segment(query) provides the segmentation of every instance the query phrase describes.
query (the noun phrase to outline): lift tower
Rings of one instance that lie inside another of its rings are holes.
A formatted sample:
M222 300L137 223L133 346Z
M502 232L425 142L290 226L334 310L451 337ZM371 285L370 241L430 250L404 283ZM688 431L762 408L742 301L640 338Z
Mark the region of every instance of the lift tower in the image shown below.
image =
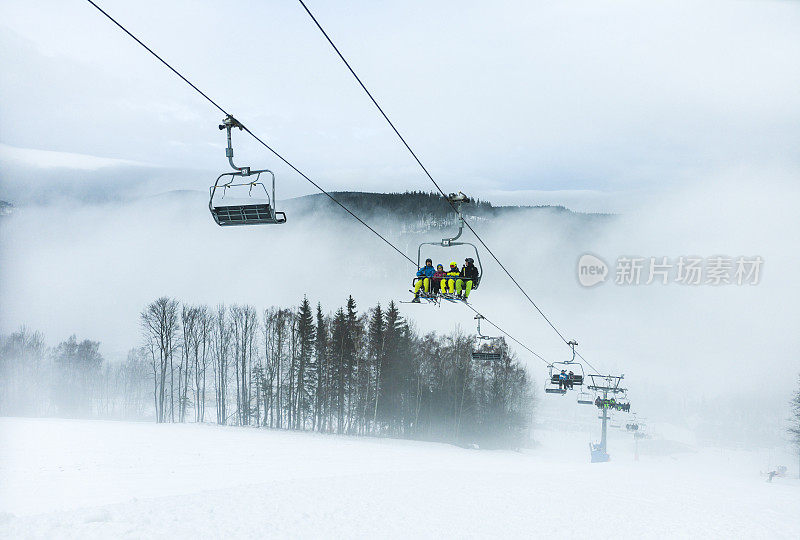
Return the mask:
M591 384L587 388L598 393L602 393L602 397L604 404L608 399L610 394L615 395L626 392L625 388L620 387L621 380L625 377L622 375L618 376L608 375L590 374L591 380ZM607 452L607 424L610 417L608 415L608 408L604 406L602 409L602 415L598 418L602 420L601 443L597 444L591 444L590 448L591 450L592 462L604 462L609 460L609 456Z

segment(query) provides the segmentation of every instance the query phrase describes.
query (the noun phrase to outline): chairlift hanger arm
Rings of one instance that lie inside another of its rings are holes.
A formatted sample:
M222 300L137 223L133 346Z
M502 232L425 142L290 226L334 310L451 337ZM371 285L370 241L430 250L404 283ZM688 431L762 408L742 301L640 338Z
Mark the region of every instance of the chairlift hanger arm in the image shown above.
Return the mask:
M477 322L477 335L478 339L483 339L490 340L497 339L490 336L483 335L481 332L480 324L481 326L481 321L484 317L480 314L477 314L474 318Z
M578 344L578 342L574 340L570 340L567 344L571 347L572 353L572 362L575 362L576 351L575 349Z
M481 314L477 314L474 318L477 322L477 338L480 340L485 340L494 342L498 341L503 338L499 336L490 336L482 334L480 326L481 324L481 320L485 318Z
M457 240L462 236L464 225L464 219L462 214L458 211L456 212L457 220L459 225L458 232L454 237L450 238L444 238L441 240L441 244L443 247L447 247L460 244Z
M459 245L457 241L461 236L463 232L463 228L465 223L461 209L461 204L467 204L471 202L470 198L462 192L452 193L447 197L448 203L452 206L455 212L458 225L459 225L458 232L453 238L443 238L440 244L444 247L448 247L452 245Z
M240 172L244 176L249 176L250 174L254 174L259 171L251 171L249 167L239 167L235 165L233 161L234 153L232 145L232 137L231 132L233 128L238 128L240 131L243 130L243 125L231 115L228 114L223 121L223 123L218 126L220 130L225 129L227 138L226 157L227 157L232 168Z

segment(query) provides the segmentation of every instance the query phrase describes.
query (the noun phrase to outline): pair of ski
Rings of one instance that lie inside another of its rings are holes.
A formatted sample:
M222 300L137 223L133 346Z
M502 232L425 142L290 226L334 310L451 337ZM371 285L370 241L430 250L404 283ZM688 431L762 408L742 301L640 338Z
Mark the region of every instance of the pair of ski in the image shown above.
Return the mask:
M453 294L448 293L438 294L440 295L432 294L420 293L419 299L423 299L429 302L439 304L441 300L445 300L452 303L462 303L466 304L467 300L462 296L457 296ZM401 303L421 303L418 301L411 300L409 301L401 301ZM413 289L408 292L414 293Z

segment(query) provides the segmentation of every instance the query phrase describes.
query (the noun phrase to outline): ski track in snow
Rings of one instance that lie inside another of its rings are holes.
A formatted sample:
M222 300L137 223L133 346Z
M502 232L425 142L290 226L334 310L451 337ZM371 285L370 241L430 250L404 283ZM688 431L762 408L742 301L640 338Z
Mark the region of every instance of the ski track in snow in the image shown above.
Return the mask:
M643 441L641 461L633 461L630 438L613 433L609 442L613 461L605 464L588 464L587 440L584 434L540 432L541 447L523 452L467 450L443 444L229 427L70 420L2 418L0 422L0 538L58 538L367 537L464 538L488 537L697 538L800 538L800 482L785 477L766 484L752 453L713 450L662 456L647 453L655 441Z

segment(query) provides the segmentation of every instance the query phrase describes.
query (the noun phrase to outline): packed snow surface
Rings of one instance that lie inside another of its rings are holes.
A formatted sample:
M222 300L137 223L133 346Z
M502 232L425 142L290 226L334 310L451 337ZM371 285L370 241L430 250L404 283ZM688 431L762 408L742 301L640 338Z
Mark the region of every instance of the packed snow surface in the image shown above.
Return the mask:
M249 428L69 420L0 418L0 538L215 537L534 537L640 538L645 537L800 538L800 482L781 477L768 484L760 473L766 466L754 452L711 450L673 452L663 441L642 441L640 461L634 460L633 441L622 432L613 432L610 442L611 463L589 464L586 433L538 432L539 447L521 452L465 449L443 444L313 434Z

